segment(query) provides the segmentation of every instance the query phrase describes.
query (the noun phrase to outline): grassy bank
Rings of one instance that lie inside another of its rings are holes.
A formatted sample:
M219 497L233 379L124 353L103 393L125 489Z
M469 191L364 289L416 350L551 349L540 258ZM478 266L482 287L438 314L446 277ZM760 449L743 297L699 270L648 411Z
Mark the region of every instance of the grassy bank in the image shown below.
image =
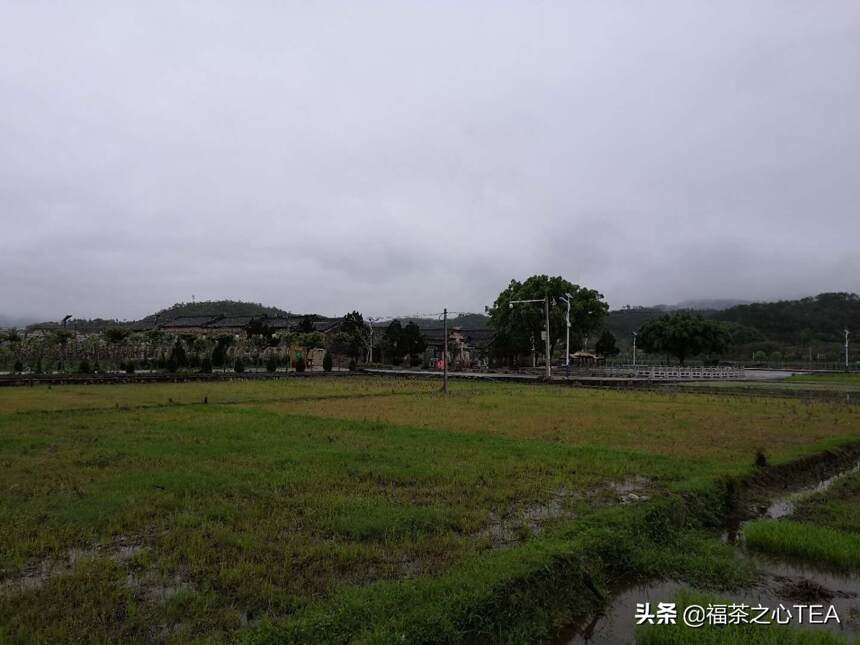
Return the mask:
M776 554L792 556L837 567L860 569L860 474L853 474L838 482L830 489L807 498L798 504L791 520L761 521L748 524L743 530L749 547Z
M837 482L827 491L809 498L798 505L793 515L796 520L849 532L860 534L860 473L856 473Z
M450 397L441 396L432 382L357 379L22 388L0 392L0 640L104 640L277 639L341 641L348 635L371 641L482 638L526 641L544 638L578 611L585 613L617 578L672 574L706 583L741 579L750 573L732 562L730 551L703 538L695 531L721 514L720 479L752 472L755 450L763 446L774 464L859 439L860 413L853 405L455 382Z
M819 373L795 374L787 378L786 381L793 382L826 383L828 382L837 383L849 383L860 384L860 373Z

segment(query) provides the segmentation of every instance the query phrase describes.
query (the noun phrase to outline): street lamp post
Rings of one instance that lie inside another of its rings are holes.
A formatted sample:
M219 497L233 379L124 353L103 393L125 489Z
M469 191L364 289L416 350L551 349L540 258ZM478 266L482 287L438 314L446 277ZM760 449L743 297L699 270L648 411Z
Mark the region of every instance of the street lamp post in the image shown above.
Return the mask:
M64 373L65 369L65 360L66 356L65 343L68 341L64 339L61 345L62 349L62 353L61 366L60 368ZM64 331L65 331L67 324L68 320L72 318L72 315L67 315L62 319L61 324Z
M572 296L568 292L560 299L566 303L566 337L565 348L566 352L565 361L565 366L569 368L569 362L570 354L569 350L570 336L570 330L571 326L570 315L571 302Z
M846 371L849 371L849 351L848 338L850 333L848 329L844 329L844 334L845 342L844 340L845 356L845 367Z
M373 363L373 323L379 321L381 318L376 318L368 317L369 339L368 363Z
M446 395L448 392L448 339L447 308L444 308L443 313L443 390Z
M549 319L549 296L547 295L544 302L546 324L545 339L545 353L546 375L547 382L551 380L551 359Z
M635 368L636 364L636 345L637 341L638 333L639 332L636 331L632 332L633 338L633 365Z
M545 311L545 374L547 381L551 380L550 340L549 311L549 296L544 296L546 298L539 299L513 300L509 302L509 308L513 309L514 304L527 303L536 303L543 302Z
M571 294L565 293L561 300L566 303L566 329L565 352L565 359L566 377L569 378L570 370L570 353L569 349L571 324L570 317L571 300L572 298Z

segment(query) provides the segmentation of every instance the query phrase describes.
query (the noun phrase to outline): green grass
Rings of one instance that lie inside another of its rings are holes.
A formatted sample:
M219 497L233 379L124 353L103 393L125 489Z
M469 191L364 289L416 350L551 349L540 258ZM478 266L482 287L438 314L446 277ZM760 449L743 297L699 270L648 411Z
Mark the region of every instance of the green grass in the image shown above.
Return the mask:
M747 544L751 548L778 555L795 557L839 567L860 569L860 534L845 532L825 526L787 520L761 520L744 525L744 533Z
M715 481L751 471L756 448L763 447L774 464L860 439L860 407L834 403L455 382L450 397L439 394L435 383L373 378L313 379L283 381L9 388L0 393L0 641L251 639L285 639L341 642L347 637L374 642L480 638L528 642L547 637L577 607L587 611L591 588L621 577L672 574L704 585L748 581L751 571L731 559L731 550L690 531L705 515L720 513ZM622 506L615 485L626 482L649 500ZM26 575L35 584L19 586Z
M636 641L638 645L831 645L844 644L848 642L843 636L821 629L813 630L773 624L768 625L750 624L726 625L705 625L699 628L687 627L680 618L684 608L694 604L706 608L710 604L731 604L730 600L721 599L711 595L688 591L682 591L675 597L679 620L675 625L644 625L637 628Z
M764 395L772 394L777 395L787 395L797 397L830 397L860 393L860 379L857 374L824 374L820 375L806 374L797 374L777 380L743 381L709 381L705 380L684 382L682 387L692 391L696 389L707 390L717 389L726 392L741 394L746 393Z
M849 476L835 483L829 490L806 499L798 505L793 515L793 519L822 526L826 526L839 530L860 534L860 472Z
M787 378L786 381L795 382L807 382L811 383L822 382L851 383L856 383L860 384L860 373L822 373L794 374Z
M804 499L799 503L790 520L752 522L744 527L744 534L750 547L779 555L786 555L832 566L856 569L860 568L860 473L855 473L838 481L829 489Z

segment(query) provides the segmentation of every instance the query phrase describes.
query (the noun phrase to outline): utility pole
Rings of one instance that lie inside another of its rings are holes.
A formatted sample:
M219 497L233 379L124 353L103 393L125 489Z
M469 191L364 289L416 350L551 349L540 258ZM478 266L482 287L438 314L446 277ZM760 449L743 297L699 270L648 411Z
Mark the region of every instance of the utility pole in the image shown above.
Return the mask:
M846 328L844 331L845 342L844 340L845 354L845 366L846 372L849 371L849 350L848 339L850 331Z
M635 368L636 364L636 346L638 333L639 332L636 331L632 332L633 338L633 365Z
M542 299L537 299L515 300L509 301L509 308L513 309L514 304L527 303L536 303L543 302L545 311L545 347L546 357L545 364L547 381L551 379L550 341L549 308L549 295ZM532 340L532 347L534 353L534 340Z
M443 342L443 390L446 395L448 392L448 337L447 314L447 307L443 311L443 335L444 333Z
M570 293L566 293L561 299L566 303L566 328L565 351L565 364L566 378L569 378L570 374L570 332L571 326L570 315L571 301L572 297Z
M549 297L548 294L545 298L545 318L546 322L545 339L545 353L546 375L547 382L551 380L551 349L550 340L549 317Z

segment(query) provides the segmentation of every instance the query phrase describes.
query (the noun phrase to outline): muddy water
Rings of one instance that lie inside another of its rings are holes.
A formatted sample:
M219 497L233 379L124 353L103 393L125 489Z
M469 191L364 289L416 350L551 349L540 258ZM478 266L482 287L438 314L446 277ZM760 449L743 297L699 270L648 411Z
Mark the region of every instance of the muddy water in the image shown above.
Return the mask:
M762 575L759 583L752 587L711 594L728 601L753 606L759 604L772 608L780 605L811 604L834 605L841 621L822 625L806 626L811 629L825 629L855 636L860 634L860 575L777 558L747 551L743 541L743 523L735 523L724 535L724 540L738 546L738 556L753 560ZM676 581L659 581L643 585L638 585L621 589L604 612L597 615L587 624L569 633L558 641L569 645L587 643L596 645L635 643L635 616L637 603L673 602L678 591L690 586ZM860 462L851 468L813 485L772 501L768 507L759 511L758 517L777 519L791 515L799 502L815 494L826 490L843 478L860 471Z
M781 603L787 607L797 604L818 604L835 607L841 623L831 622L825 625L813 625L809 629L824 629L853 635L860 634L860 577L826 573L808 568L801 568L783 563L761 563L767 568L761 584L754 587L728 592L713 592L708 594L729 602L744 603L750 606L760 605L775 608ZM650 602L653 608L659 602L674 602L677 592L690 586L674 581L662 581L652 584L628 588L617 595L606 613L598 615L588 624L561 641L571 645L587 643L595 645L608 645L635 643L636 603Z
M860 461L851 468L836 474L815 484L815 485L802 489L791 494L773 501L764 513L764 517L772 519L777 519L791 515L795 510L798 503L818 493L824 492L837 482L849 476L860 472Z

